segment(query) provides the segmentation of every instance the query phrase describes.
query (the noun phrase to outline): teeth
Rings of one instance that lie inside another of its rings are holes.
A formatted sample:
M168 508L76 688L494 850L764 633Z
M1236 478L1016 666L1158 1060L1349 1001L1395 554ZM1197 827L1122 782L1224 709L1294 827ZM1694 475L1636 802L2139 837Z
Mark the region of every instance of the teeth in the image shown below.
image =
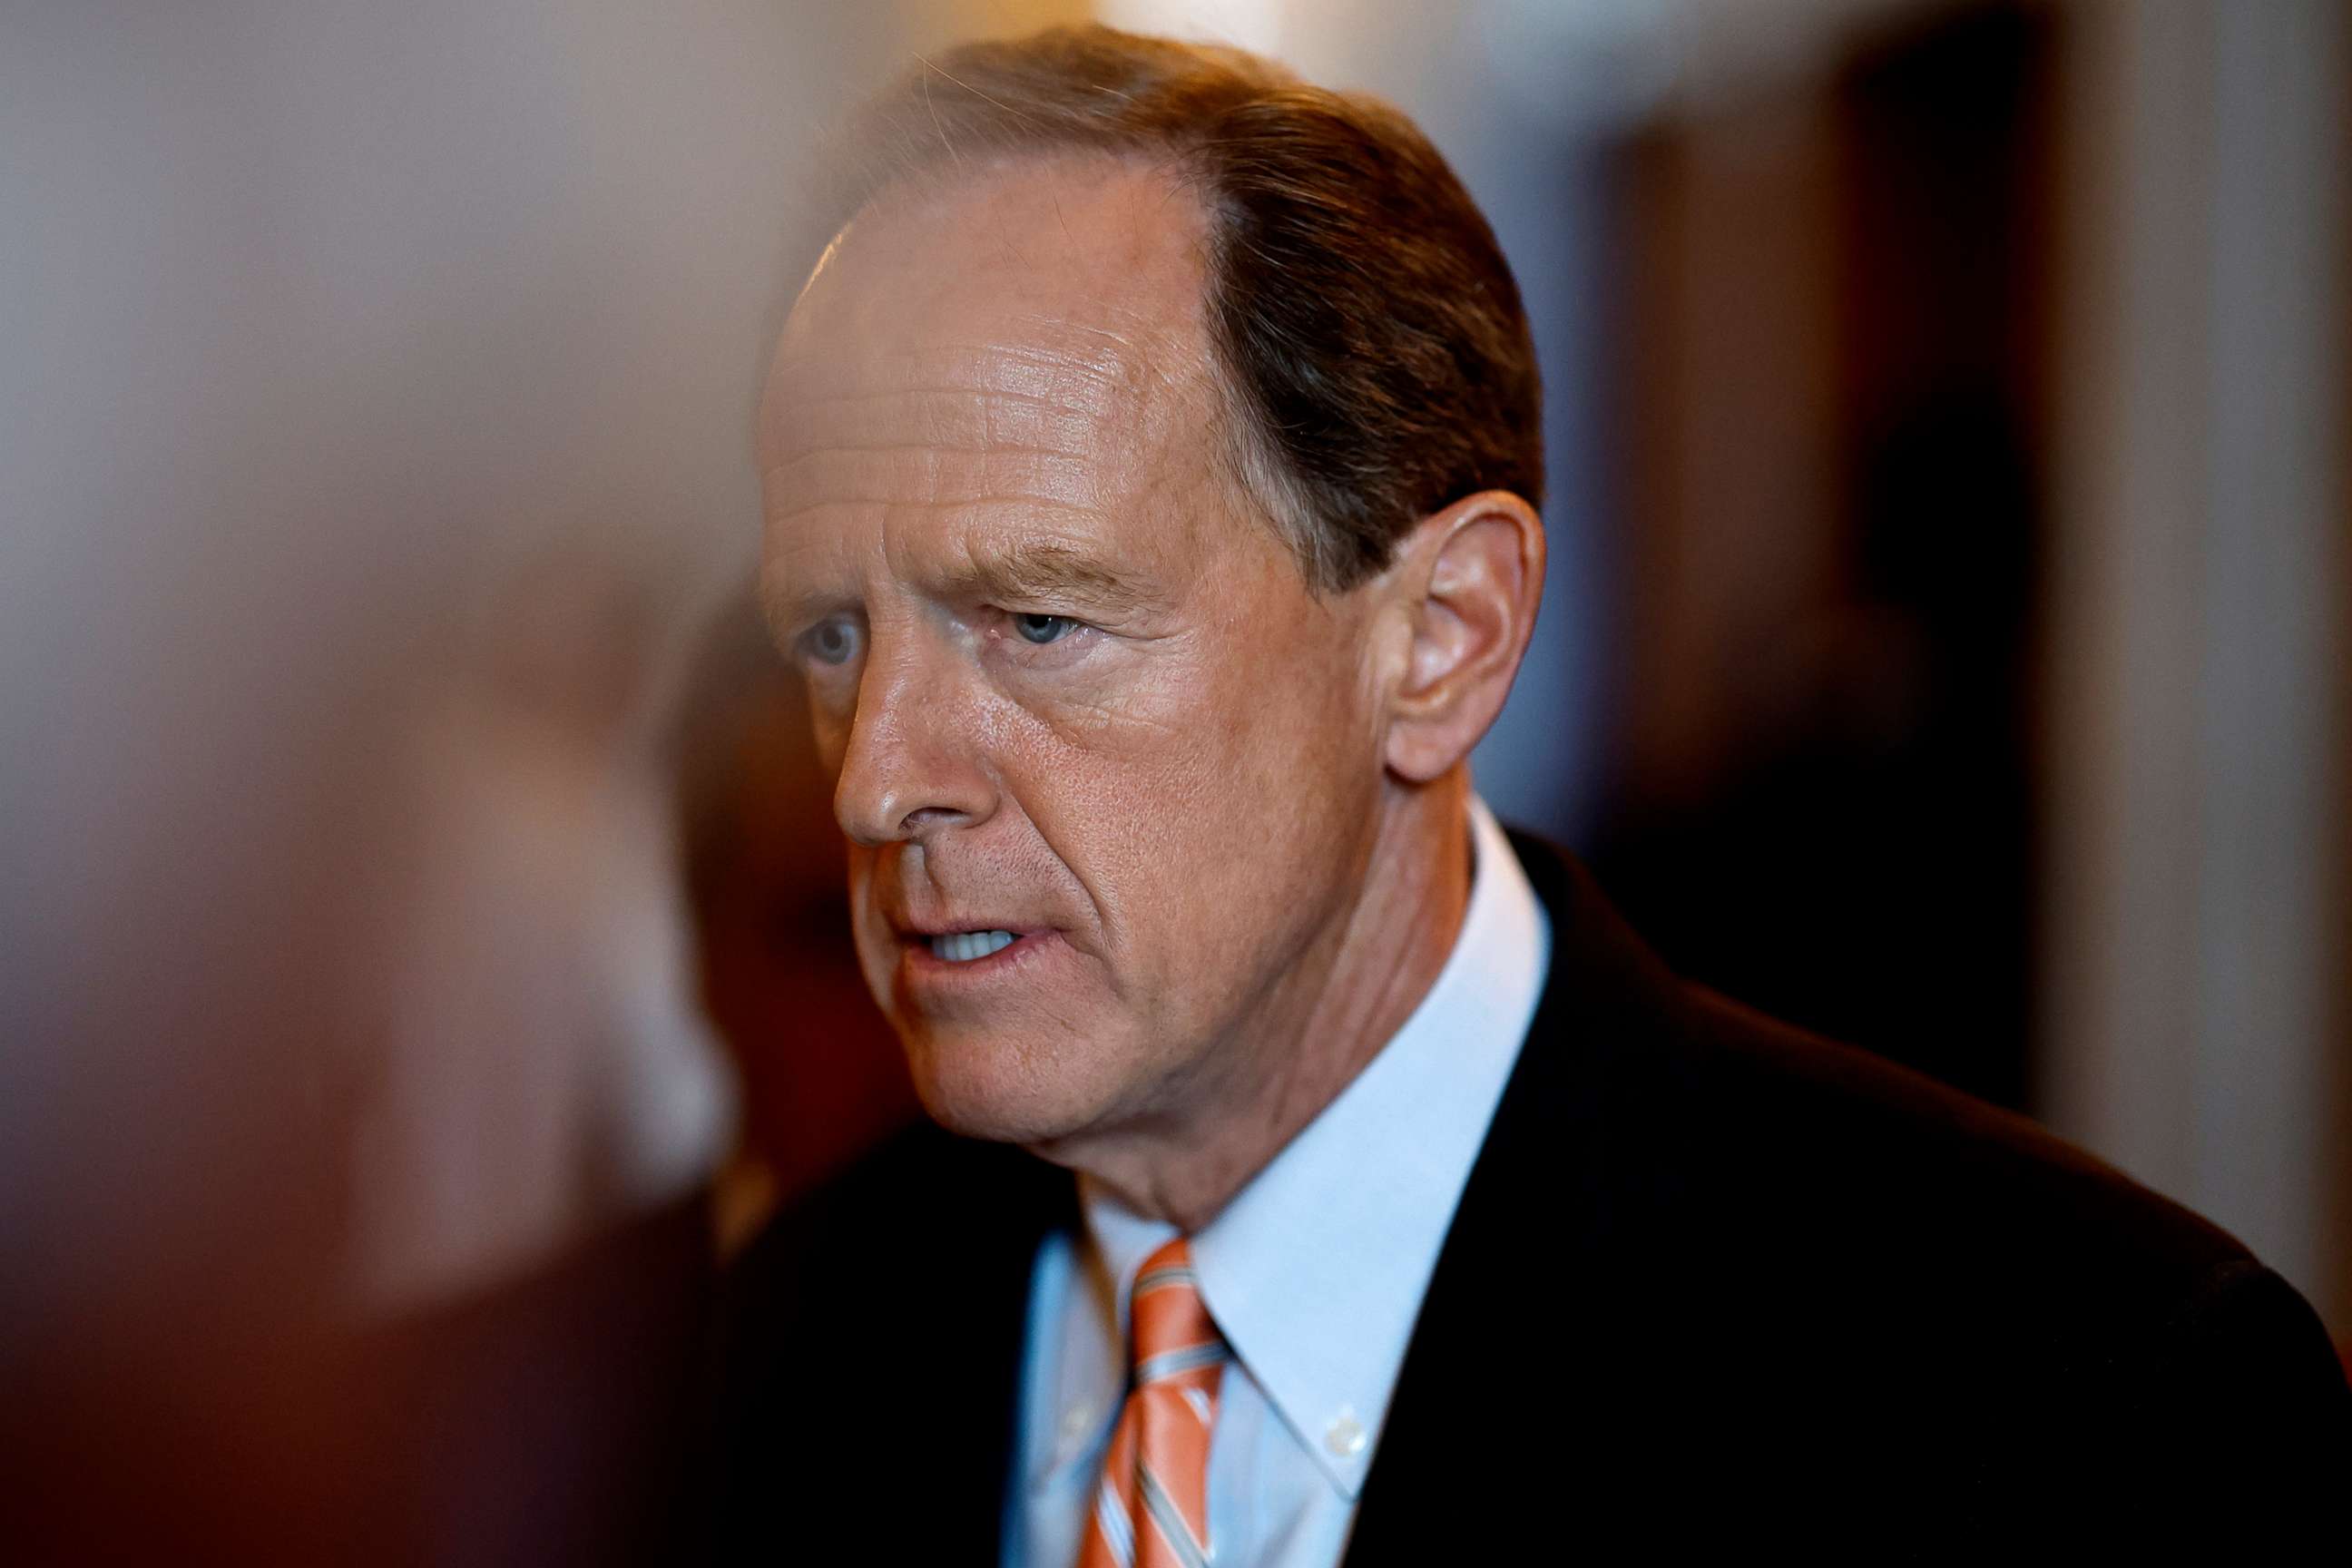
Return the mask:
M1013 932L999 930L949 933L929 938L929 946L935 956L950 962L967 963L1000 951L1016 940Z

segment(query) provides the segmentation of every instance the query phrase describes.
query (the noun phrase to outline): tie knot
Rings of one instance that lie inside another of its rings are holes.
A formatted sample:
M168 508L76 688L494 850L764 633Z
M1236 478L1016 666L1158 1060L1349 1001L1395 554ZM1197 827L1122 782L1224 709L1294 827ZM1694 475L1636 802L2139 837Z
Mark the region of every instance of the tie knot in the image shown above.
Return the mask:
M1187 1241L1178 1237L1148 1257L1136 1278L1129 1301L1136 1384L1139 1387L1223 1363L1228 1352L1200 1296Z

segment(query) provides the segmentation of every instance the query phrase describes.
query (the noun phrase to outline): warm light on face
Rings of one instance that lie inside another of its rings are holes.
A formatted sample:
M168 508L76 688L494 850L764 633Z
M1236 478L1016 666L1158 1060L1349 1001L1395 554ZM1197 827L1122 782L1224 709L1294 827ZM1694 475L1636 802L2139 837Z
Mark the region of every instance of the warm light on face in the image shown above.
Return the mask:
M1173 1109L1223 1053L1240 1050L1290 968L1346 907L1380 771L1355 602L1316 597L1274 531L1236 502L1216 460L1220 433L1199 316L1200 249L1156 175L1058 163L861 217L794 310L761 423L768 521L762 583L777 643L805 679L851 857L853 918L867 982L904 1040L933 1115L967 1131L1033 1142Z

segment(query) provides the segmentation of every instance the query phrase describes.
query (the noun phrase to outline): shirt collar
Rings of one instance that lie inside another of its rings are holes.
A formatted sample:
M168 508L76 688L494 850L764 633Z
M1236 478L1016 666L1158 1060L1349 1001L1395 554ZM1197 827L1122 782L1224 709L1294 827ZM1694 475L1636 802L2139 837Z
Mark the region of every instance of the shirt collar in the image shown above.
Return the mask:
M1475 878L1461 931L1435 983L1405 1024L1354 1079L1192 1242L1192 1259L1205 1303L1241 1362L1335 1487L1352 1500L1370 1467L1417 1313L1467 1177L1535 1010L1548 963L1549 934L1544 914L1506 837L1482 801L1470 803ZM1081 1184L1087 1227L1121 1305L1138 1267L1173 1230L1136 1215L1090 1183Z

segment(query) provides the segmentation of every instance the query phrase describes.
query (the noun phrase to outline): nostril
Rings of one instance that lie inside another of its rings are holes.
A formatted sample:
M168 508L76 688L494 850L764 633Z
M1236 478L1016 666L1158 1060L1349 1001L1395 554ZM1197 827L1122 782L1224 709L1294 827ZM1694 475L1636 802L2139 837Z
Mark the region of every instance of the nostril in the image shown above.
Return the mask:
M912 837L930 828L949 826L964 816L961 812L943 807L922 807L908 813L900 820L901 835Z

